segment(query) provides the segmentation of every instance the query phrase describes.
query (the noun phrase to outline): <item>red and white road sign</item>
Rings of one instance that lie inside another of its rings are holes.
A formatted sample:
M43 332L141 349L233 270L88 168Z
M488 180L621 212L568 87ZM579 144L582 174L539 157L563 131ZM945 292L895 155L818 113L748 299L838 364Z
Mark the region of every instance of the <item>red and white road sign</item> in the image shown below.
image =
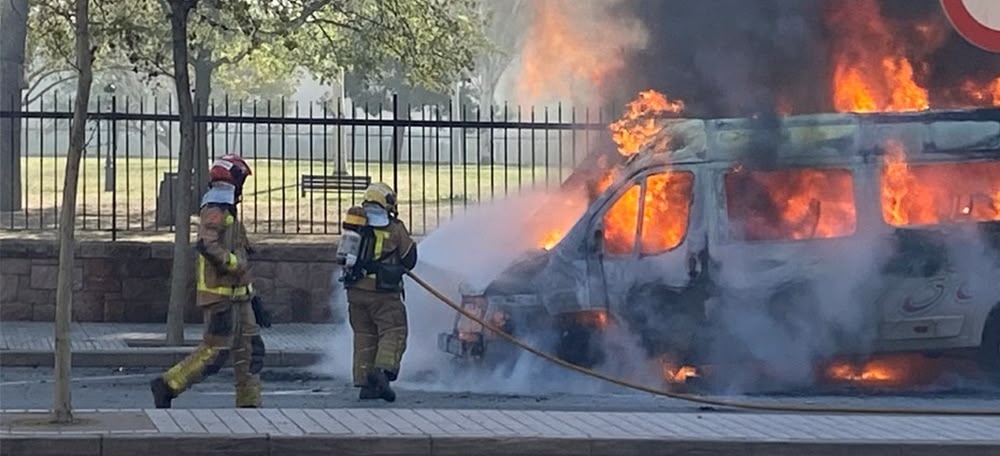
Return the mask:
M990 52L1000 53L1000 0L941 0L941 4L947 16L960 35L974 45Z

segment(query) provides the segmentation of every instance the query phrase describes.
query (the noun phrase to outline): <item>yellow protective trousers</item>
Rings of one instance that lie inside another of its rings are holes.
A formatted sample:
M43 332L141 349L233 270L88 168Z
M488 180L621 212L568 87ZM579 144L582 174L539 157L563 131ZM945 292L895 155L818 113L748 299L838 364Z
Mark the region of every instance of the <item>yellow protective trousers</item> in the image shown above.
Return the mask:
M219 371L231 353L234 372L237 407L260 407L262 402L259 373L263 366L265 348L249 301L232 301L228 300L215 303L204 307L205 329L201 343L191 354L165 372L162 377L172 394L176 397L206 377Z
M353 374L354 385L360 387L367 386L367 372L373 368L383 369L391 382L398 377L401 359L405 351L408 328L406 310L399 293L371 291L354 288L347 289L349 320L354 333Z

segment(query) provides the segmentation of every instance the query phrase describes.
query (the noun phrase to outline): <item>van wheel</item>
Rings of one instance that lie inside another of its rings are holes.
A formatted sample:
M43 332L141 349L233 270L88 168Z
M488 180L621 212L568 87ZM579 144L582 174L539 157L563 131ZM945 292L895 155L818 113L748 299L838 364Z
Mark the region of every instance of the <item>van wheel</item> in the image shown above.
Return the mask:
M593 368L604 361L604 353L601 346L601 330L584 325L575 323L571 323L564 326L561 330L557 351L557 356L566 361L587 368Z
M978 351L978 357L979 365L982 370L993 382L1000 383L1000 305L999 303L989 315L985 324L981 344Z
M682 359L686 359L694 347L694 340L703 328L704 306L698 299L679 294L660 284L646 284L633 289L628 295L627 303L622 310L622 316L631 331L639 335L644 348L649 355L656 355L668 353L679 355Z

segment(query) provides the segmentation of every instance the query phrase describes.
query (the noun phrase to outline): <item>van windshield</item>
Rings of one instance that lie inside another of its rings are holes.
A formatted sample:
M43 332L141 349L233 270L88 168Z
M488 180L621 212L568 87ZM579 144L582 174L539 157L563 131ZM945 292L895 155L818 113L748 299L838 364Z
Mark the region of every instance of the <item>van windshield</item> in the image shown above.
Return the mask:
M885 222L895 227L948 223L1000 221L1000 162L931 163L909 164L899 159L887 161L881 175L882 211Z
M853 234L856 228L856 214L853 181L851 170L838 168L795 168L790 169L763 171L752 171L740 169L727 173L724 179L727 212L734 239L745 241L794 240L841 237Z

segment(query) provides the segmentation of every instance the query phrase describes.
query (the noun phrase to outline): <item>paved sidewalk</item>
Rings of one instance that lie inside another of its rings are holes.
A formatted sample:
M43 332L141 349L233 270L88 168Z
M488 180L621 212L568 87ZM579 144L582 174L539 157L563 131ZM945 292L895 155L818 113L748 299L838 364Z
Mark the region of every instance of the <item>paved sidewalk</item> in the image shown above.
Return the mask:
M71 334L74 366L83 367L168 367L187 355L200 338L203 329L201 325L185 325L185 337L188 345L180 347L169 347L155 346L158 340L164 340L165 324L101 323L72 323ZM324 350L329 350L332 346L333 325L317 324L277 324L261 330L268 351L268 364L273 367L299 367L311 365L319 361ZM45 322L18 322L0 322L0 367L52 365L53 361L54 336L53 323Z
M45 411L5 411L0 414L0 455L66 455L97 456L182 454L243 455L400 454L417 455L522 455L526 454L603 455L665 454L760 455L864 455L873 454L910 455L1000 455L1000 417L982 417L752 414L736 413L639 413L407 409L262 409L93 410L74 413L81 424L65 427L45 424Z

